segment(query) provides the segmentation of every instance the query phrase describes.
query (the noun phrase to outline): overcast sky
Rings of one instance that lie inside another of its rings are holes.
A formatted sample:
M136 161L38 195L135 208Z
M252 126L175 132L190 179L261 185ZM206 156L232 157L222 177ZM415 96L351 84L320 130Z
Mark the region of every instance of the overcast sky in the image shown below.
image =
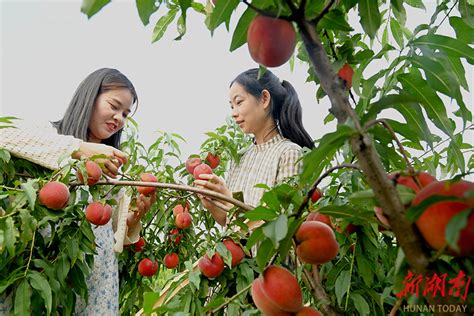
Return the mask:
M160 42L151 44L151 36L154 25L163 12L155 12L148 27L143 26L138 16L134 1L113 1L89 20L80 11L81 1L10 1L0 0L1 20L1 50L0 115L11 115L27 119L42 120L56 120L61 118L78 84L91 72L98 68L109 67L117 68L129 77L136 87L141 102L135 117L140 127L140 140L148 146L158 135L155 131L177 132L189 141L183 145L183 157L196 152L205 137L204 133L222 125L226 116L230 114L228 99L228 83L242 71L257 66L249 56L247 46L243 46L233 53L229 53L231 35L221 25L212 38L203 23L203 17L193 12L188 13L187 33L181 41L172 41L177 36L176 23L172 24ZM305 83L307 66L296 63L292 73L288 64L271 70L281 78L288 80L295 86L303 106L304 125L315 140L325 133L334 130L334 123L323 125L323 118L327 115L329 106L326 100L318 105L315 98L315 84ZM474 76L471 65L466 70L472 88ZM472 108L472 93L465 103ZM234 15L231 25L233 31L238 16ZM424 14L419 9L417 14Z

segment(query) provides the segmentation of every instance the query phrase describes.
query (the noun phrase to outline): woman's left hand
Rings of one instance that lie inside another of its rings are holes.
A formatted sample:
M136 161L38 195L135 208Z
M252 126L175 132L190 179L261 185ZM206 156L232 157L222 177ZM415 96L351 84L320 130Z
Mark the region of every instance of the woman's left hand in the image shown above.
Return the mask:
M156 194L154 193L149 196L146 196L142 194L139 195L136 200L136 211L128 213L127 223L129 227L130 226L136 225L141 219L150 209L153 204L156 200Z

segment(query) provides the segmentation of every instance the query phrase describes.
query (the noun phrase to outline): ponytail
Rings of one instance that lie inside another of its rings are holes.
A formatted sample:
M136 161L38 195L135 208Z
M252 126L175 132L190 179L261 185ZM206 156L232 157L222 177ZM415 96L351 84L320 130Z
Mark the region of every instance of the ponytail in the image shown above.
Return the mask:
M296 92L293 86L287 81L283 80L281 84L286 91L286 96L280 109L279 120L279 126L282 136L288 139L302 147L306 147L311 149L314 148L314 144L310 136L304 128L302 121L302 108Z
M258 69L254 68L246 71L237 76L231 83L231 85L236 82L243 86L248 93L259 99L263 90L269 91L271 98L271 115L279 128L281 135L302 147L314 148L314 144L310 136L304 128L302 122L302 109L296 92L292 85L284 80L281 84L279 79L272 72L267 69L263 75L258 80Z

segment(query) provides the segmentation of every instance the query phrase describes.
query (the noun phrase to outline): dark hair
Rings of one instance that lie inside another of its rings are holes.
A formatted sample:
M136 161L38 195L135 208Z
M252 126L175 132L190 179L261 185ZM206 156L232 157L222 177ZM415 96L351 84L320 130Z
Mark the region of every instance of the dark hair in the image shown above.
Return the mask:
M130 80L118 70L109 68L102 68L93 72L82 81L76 90L62 119L52 123L57 129L59 134L70 135L85 141L88 141L88 135L89 123L96 99L100 94L106 91L125 88L129 90L133 98L133 104L138 102L138 98L134 87ZM103 140L102 143L118 148L120 144L122 129L121 129L107 139Z
M260 99L263 90L267 90L270 94L271 105L271 113L283 137L288 139L302 147L314 148L314 143L310 136L304 128L302 122L302 109L296 92L292 85L286 81L280 82L279 78L267 69L264 74L258 79L258 69L254 68L246 71L238 75L231 83L231 85L235 82L243 86L245 90L256 98Z

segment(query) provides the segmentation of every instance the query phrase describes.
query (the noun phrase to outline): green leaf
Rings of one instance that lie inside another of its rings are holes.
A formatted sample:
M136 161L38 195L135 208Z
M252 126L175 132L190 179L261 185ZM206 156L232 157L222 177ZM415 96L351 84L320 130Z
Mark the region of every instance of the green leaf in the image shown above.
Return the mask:
M173 39L177 41L182 39L186 32L186 16L187 15L183 14L178 18L177 23L177 28L179 35L175 38ZM179 145L174 141L172 139L171 143L175 149Z
M0 161L1 159L4 163L8 163L10 161L11 157L10 153L6 150L0 149Z
M403 34L401 30L400 25L397 20L392 18L391 20L390 18L390 28L393 36L400 48L404 48L404 41Z
M262 227L258 227L260 228L255 229L249 237L245 246L247 250L250 250L257 242L261 241L264 237L263 230L262 232Z
M160 297L160 293L159 291L155 292L151 291L152 292L145 292L143 295L143 309L146 314L147 315L151 315L154 310L154 308L153 307Z
M370 308L366 300L359 294L351 294L350 297L354 303L354 305L358 312L358 315L369 315L370 313Z
M370 38L374 38L381 24L381 17L379 9L378 1L367 0L359 1L359 7L360 22L364 30L369 36Z
M411 6L415 8L424 9L426 9L422 1L420 0L405 0L406 3Z
M90 18L98 12L106 5L112 1L110 0L83 0L82 3L81 8L81 12L87 15L88 18Z
M70 268L70 263L66 255L64 253L59 259L57 264L56 267L56 272L58 281L62 283L64 282L69 272Z
M26 195L27 199L28 199L31 211L32 210L34 210L35 201L36 201L37 192L35 188L33 187L33 183L37 183L37 179L34 180L30 179L25 183L23 183L22 182L21 187Z
M426 77L426 82L434 89L448 96L455 98L458 92L459 88L454 73L452 73L450 67L446 68L443 63L438 60L432 59L428 57L423 56L412 56L407 59L415 66L420 69L424 70Z
M461 61L459 58L449 57L451 58L448 58L438 59L442 62L447 66L449 65L456 76L459 83L465 90L469 91L469 89L465 74L465 70ZM435 56L436 59L439 56Z
M21 225L21 239L25 244L32 240L33 234L33 232L36 228L36 223L37 223L36 219L32 216L28 210L24 209L20 209L19 212L22 224Z
M276 251L270 239L265 239L261 244L259 248L258 248L256 261L260 271L262 272L270 260L273 255L274 255Z
M251 8L247 8L240 18L238 22L234 31L230 47L231 52L243 45L247 42L247 34L248 28L251 22L257 13Z
M15 293L14 310L14 315L22 316L23 315L30 315L31 298L32 292L31 288L27 280L25 278L18 286Z
M286 255L287 257L289 251L293 244L293 236L295 235L296 231L304 220L306 219L304 218L300 218L295 220L294 220L290 223L286 237L281 241L279 249L279 254L281 258L286 258Z
M262 220L269 221L274 219L277 217L277 213L274 211L262 206L259 206L254 209L250 211L245 212L245 217L252 221L258 220Z
M339 31L349 32L353 30L352 28L346 20L345 18L345 14L341 11L337 9L333 9L327 13L319 23L318 26L319 27L330 30Z
M398 80L402 83L403 87L408 93L417 98L425 110L428 116L438 128L451 137L453 136L453 127L447 116L446 109L442 101L433 89L426 84L426 81L421 78L421 76L412 73L408 74L404 74L398 75Z
M46 307L47 313L49 315L51 314L52 302L52 295L50 286L47 281L45 277L43 275L36 271L30 271L27 275L30 281L31 287L38 291L43 299Z
M454 16L449 18L450 25L452 26L456 33L457 38L463 41L467 44L474 44L474 28L467 25L463 19L459 17L454 17Z
M139 15L140 18L142 22L145 26L148 25L150 16L155 12L158 10L158 6L156 6L156 1L154 0L136 0L136 5Z
M374 272L372 268L371 262L363 255L362 254L360 255L356 254L355 257L360 276L361 276L364 282L367 287L371 287L373 282Z
M162 37L166 31L171 22L175 19L178 10L176 7L169 10L166 15L162 16L157 22L154 28L153 34L152 37L152 43L157 41L162 38Z
M442 35L434 34L428 34L422 36L415 40L411 42L410 46L418 47L425 46L429 47L434 50L438 49L445 52L449 56L464 58L471 64L474 64L474 49L462 41L457 39Z
M275 220L267 223L262 226L263 234L271 240L275 248L278 248L280 241L286 237L288 230L288 217L284 214L282 214Z
M370 222L375 222L373 210L369 210L364 208L352 206L353 205L328 205L318 209L319 213L337 218L343 218L350 219L352 223L359 224L366 224Z
M474 5L470 4L468 0L460 0L459 3L459 11L461 14L461 16L466 23L473 28L474 28Z
M456 251L459 251L458 242L461 231L467 226L468 218L472 212L472 209L467 208L457 214L451 218L446 226L445 231L446 240L449 246Z
M8 217L4 222L4 231L5 245L10 254L10 256L15 256L15 247L16 241L19 236L19 234L18 230L13 221L12 217ZM0 225L0 232L2 229L2 225ZM0 248L1 250L1 245Z
M229 0L225 1L217 1L214 9L211 14L208 28L212 33L219 25L225 22L228 30L228 26L232 13L236 8L240 2L239 0Z
M341 306L342 299L346 293L350 284L351 280L351 275L349 271L347 270L343 270L345 271L341 271L341 272L337 278L335 284L335 292L338 305Z
M303 161L304 168L301 177L303 183L313 183L320 174L326 165L324 162L331 161L335 154L354 133L354 129L346 125L338 125L337 129L335 132L324 135L316 146L311 152L304 156Z

